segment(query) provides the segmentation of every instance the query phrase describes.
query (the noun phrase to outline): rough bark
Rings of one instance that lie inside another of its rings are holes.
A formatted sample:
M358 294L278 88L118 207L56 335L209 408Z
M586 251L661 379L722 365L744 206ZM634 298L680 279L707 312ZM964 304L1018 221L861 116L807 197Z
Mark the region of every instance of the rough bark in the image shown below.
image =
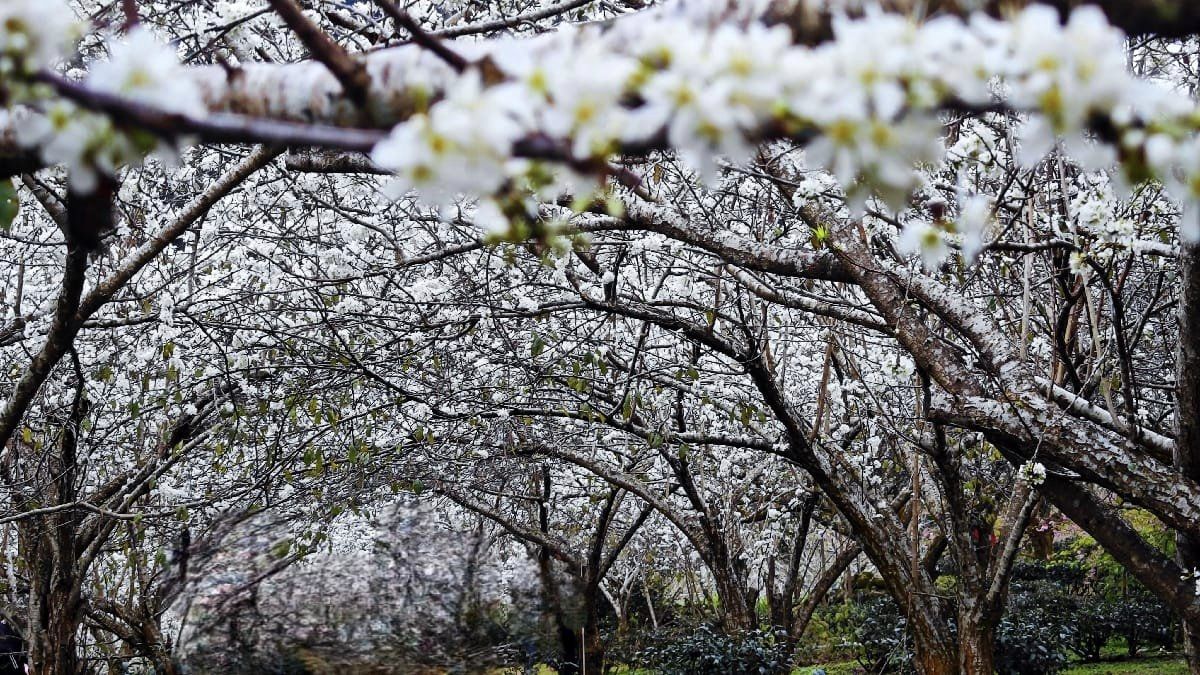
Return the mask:
M27 629L30 669L34 675L75 675L84 671L77 647L77 635L84 619L78 564L77 534L80 524L79 511L63 510L21 525L22 558L30 562L30 606L29 625ZM77 477L73 429L64 429L59 456L50 458L43 497L56 504L71 503L76 500L75 481ZM77 415L66 426L78 422Z
M919 630L909 630L913 633L914 645L914 658L913 662L918 675L960 675L957 649L955 644L944 637L926 634Z
M753 628L756 622L756 618L753 607L748 605L745 587L741 580L727 564L717 564L711 566L718 598L721 604L721 615L722 623L729 632L737 632Z
M960 608L958 629L959 633L959 672L965 675L994 675L994 649L996 625L997 621L989 617L983 616L972 608Z
M1200 482L1200 244L1185 244L1181 250L1180 265L1179 332L1176 383L1176 419L1177 433L1173 461L1175 469L1188 479ZM1183 570L1195 574L1200 570L1200 536L1179 531L1176 538L1178 563ZM1191 673L1200 675L1200 621L1193 619L1184 622L1184 643Z

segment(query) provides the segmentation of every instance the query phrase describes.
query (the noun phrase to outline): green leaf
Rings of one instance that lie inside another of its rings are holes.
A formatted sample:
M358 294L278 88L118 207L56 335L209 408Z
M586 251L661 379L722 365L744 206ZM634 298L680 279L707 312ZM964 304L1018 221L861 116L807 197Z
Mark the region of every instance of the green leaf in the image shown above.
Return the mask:
M12 224L19 212L19 197L13 179L0 181L0 229L6 232L10 231Z
M284 539L274 544L271 549L271 555L277 559L281 559L287 556L292 547L292 541Z

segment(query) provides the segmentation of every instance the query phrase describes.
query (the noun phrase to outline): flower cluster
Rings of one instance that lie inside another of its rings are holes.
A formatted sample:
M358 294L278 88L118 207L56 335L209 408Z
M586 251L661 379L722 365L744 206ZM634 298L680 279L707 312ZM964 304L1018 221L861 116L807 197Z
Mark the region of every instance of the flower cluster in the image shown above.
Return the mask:
M749 159L761 141L783 137L804 143L806 168L827 170L836 180L853 213L862 213L869 198L898 209L924 184L919 170L968 157L991 157L996 149L985 141L947 150L940 139L945 110L982 112L1000 105L1026 116L1018 144L1019 160L1034 163L1057 141L1086 168L1121 164L1127 183L1160 178L1181 201L1200 202L1200 116L1186 97L1133 76L1125 66L1124 38L1094 6L1077 8L1064 25L1054 9L1031 5L1005 22L979 14L966 18L942 17L924 23L878 10L834 20L832 39L815 47L794 45L788 28L729 14L728 2L677 2L604 26L573 27L535 38L463 45L472 63L462 74L441 73L416 100L435 102L399 124L373 149L373 161L397 174L399 185L442 205L463 194L498 197L480 212L491 229L503 235L505 219L521 219L532 211L522 199L531 192L543 198L572 194L586 204L610 169L608 159L619 153L674 149L705 177L713 177L725 157L736 163ZM85 85L170 112L200 115L206 111L197 81L178 64L174 53L143 28L110 43L110 60L92 66ZM51 160L68 164L86 188L89 171L110 172L159 146L158 141L88 116L76 108L41 100L29 106L45 113L22 137ZM14 0L0 7L0 69L24 77L54 64L75 19L61 1ZM958 229L967 257L979 248L988 213L982 200L961 202ZM931 260L947 251L940 238L944 223L924 224L905 234ZM1200 238L1200 210L1187 209L1182 234Z
M510 173L509 165L517 162L511 157L513 145L527 129L525 108L515 85L484 87L479 71L472 70L459 80L433 108L428 115L420 115L399 126L373 150L373 159L377 164L396 173L402 190L416 189L424 196L438 203L446 203L459 192L490 193L500 189Z
M99 174L113 175L122 165L137 164L148 152L173 150L158 139L139 131L120 128L106 115L87 111L65 100L33 100L25 100L26 113L18 117L17 138L22 145L37 148L48 163L65 165L74 190L85 194L94 189ZM110 58L94 65L83 80L87 87L95 91L118 95L132 102L151 106L161 111L200 116L207 112L199 88L179 63L173 48L161 42L145 27L136 27L123 37L108 41ZM25 6L38 7L37 16L45 21L24 43L43 48L26 50L27 57L20 61L27 66L47 67L58 55L61 44L53 43L47 30L59 30L70 12L55 2L15 3L12 7L15 16ZM0 31L6 43L15 44L16 29L25 30L18 21ZM32 15L35 10L25 9L25 15Z
M1021 466L1019 471L1021 478L1033 486L1041 485L1046 480L1046 468L1041 462L1031 462L1026 463Z
M11 0L0 4L0 79L8 80L14 77L24 76L54 64L72 44L78 32L78 25L70 9L63 3L50 0Z
M973 262L987 243L986 237L994 221L993 213L994 207L991 199L983 195L970 193L960 189L957 198L958 216L954 219L938 218L934 220L914 219L906 223L897 242L897 247L902 253L919 255L926 269L935 271L951 252L951 241L958 246L965 261ZM928 203L940 212L947 206L938 198Z
M979 14L964 20L948 16L920 24L903 16L874 11L860 18L835 20L834 39L814 48L793 45L787 29L755 22L713 24L705 3L680 4L620 22L604 32L590 28L566 30L539 40L501 43L490 47L481 61L501 72L486 79L471 71L427 112L400 124L374 152L377 163L396 170L407 185L444 199L455 194L490 194L503 187L545 186L546 180L529 180L531 172L545 173L536 162L511 162L516 155L530 157L530 139L557 150L565 165L603 167L603 160L621 151L671 147L704 175L712 175L719 155L743 162L763 138L786 137L806 142L806 165L833 173L856 212L873 196L898 207L922 184L916 167L936 165L944 156L939 115L948 108L983 110L1001 103L1028 116L1019 143L1022 160L1034 163L1060 138L1071 155L1090 168L1122 162L1130 178L1163 177L1181 197L1200 197L1200 154L1192 151L1193 107L1185 98L1131 75L1124 64L1124 37L1095 7L1079 7L1063 25L1054 9L1033 5L1006 22ZM963 203L965 248L977 251L986 208L981 201ZM934 240L930 233L913 232L909 238ZM1099 119L1104 136L1089 138Z
M206 108L198 87L178 61L175 49L159 40L151 30L139 25L121 38L108 41L110 58L91 66L86 82L92 89L118 95L135 102L152 106L163 111L198 116L205 115Z
M28 115L21 119L16 129L18 142L27 147L37 147L43 159L50 164L61 164L66 168L73 190L82 194L89 193L95 189L100 173L112 176L121 165L140 159L142 154L130 138L116 129L108 117L82 110L67 101L53 101L43 114Z

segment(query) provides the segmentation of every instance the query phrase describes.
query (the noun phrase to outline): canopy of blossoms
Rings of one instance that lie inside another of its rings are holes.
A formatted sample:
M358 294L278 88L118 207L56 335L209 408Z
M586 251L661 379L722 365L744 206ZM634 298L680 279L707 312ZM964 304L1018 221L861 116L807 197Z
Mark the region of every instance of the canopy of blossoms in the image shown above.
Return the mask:
M834 19L832 39L813 47L795 45L787 26L768 26L750 10L731 23L726 3L681 1L605 25L576 26L531 39L489 41L451 48L433 41L386 50L366 58L371 122L356 135L308 136L315 145L369 150L375 165L395 174L400 193L412 188L434 205L463 195L484 197L476 222L500 237L528 235L522 224L536 216L533 199L571 195L586 204L609 176L632 186L639 180L609 165L610 156L674 148L704 176L712 176L720 157L736 164L750 158L758 141L784 137L806 144L806 164L832 172L855 212L872 199L898 207L921 182L920 165L936 165L943 156L940 115L948 111L996 111L1020 115L1019 160L1033 164L1057 143L1086 169L1114 167L1126 187L1157 178L1185 206L1200 198L1200 162L1196 136L1200 115L1186 96L1129 73L1123 52L1124 37L1094 6L1077 8L1063 25L1056 10L1033 4L1005 21L983 15L938 17L923 23L879 11ZM96 178L155 151L173 151L188 140L166 130L162 118L205 135L261 137L253 125L223 109L237 84L214 68L187 68L147 29L135 28L109 42L109 58L83 73L62 63L80 26L69 9L57 0L19 0L0 7L0 70L7 80L4 123L24 147L36 148L45 162L67 165L75 191L88 192ZM970 254L987 219L987 199L963 194L959 222L911 229L902 236L940 256L942 231L960 230ZM340 86L332 76L289 77L288 89L267 94L265 117L301 106L312 113L313 99ZM1180 235L1189 240L1200 237L1200 223L1186 213ZM248 88L272 65L238 74ZM134 127L105 112L133 111ZM332 120L346 111L323 110Z

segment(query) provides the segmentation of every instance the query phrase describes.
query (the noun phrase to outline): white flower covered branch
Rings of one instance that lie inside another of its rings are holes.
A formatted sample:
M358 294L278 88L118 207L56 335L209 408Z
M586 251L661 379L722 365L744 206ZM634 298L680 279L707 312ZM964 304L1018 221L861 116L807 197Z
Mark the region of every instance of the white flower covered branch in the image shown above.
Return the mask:
M673 148L705 176L715 173L718 156L742 163L765 138L790 138L806 143L808 165L830 171L858 212L872 196L898 207L922 181L917 169L943 160L940 114L949 109L1027 113L1019 138L1019 160L1034 163L1058 141L1084 167L1120 166L1126 183L1158 179L1185 205L1200 198L1199 114L1186 98L1127 72L1123 36L1096 7L1079 7L1063 25L1056 10L1035 4L1005 22L978 13L965 20L948 15L919 24L904 16L876 11L857 18L834 18L831 39L813 48L794 45L788 28L755 20L716 21L729 7L721 3L677 3L601 26L573 27L533 39L454 45L468 65L461 73L417 45L389 50L364 59L370 85L364 111L339 94L341 85L320 63L244 66L231 73L215 68L186 68L144 28L110 42L110 56L77 82L47 72L66 50L73 20L59 4L21 0L2 10L14 18L0 28L5 70L22 85L9 94L22 144L38 148L46 162L67 165L77 190L88 191L97 172L109 174L155 149L170 149L181 141L170 132L216 142L238 140L372 149L372 160L435 204L463 195L497 196L497 204L485 208L502 220L534 213L520 195L589 194L611 171L611 157ZM398 122L384 138L369 132L328 133L221 119L201 121L230 111L260 120L370 126ZM963 216L968 257L981 245L977 232L986 223L986 201L972 200ZM937 231L906 232L908 248L926 250L929 263L944 254ZM1200 237L1200 223L1190 208L1180 230L1185 239ZM108 114L84 114L79 103ZM147 110L169 115L156 124Z

